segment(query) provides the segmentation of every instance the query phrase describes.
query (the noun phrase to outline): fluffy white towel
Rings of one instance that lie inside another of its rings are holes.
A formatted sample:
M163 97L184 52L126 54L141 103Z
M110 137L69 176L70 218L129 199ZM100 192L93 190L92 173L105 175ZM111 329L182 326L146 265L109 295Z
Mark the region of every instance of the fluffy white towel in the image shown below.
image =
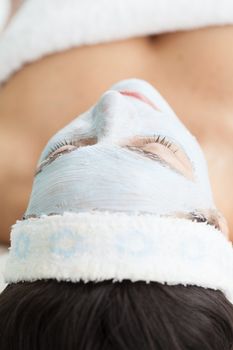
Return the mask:
M10 13L10 8L11 8L10 4L10 0L1 0L0 5L0 34L3 29L7 21L8 17Z
M233 0L197 0L193 1L183 0L87 0L27 0L24 4L0 39L0 82L4 81L14 72L22 67L25 63L33 61L45 55L67 49L76 46L103 42L126 38L179 30L196 28L211 25L233 24Z
M81 279L85 281L99 281L109 279L116 281L126 279L133 281L142 280L147 282L152 281L173 285L177 284L201 286L205 288L219 289L223 291L228 299L233 303L233 250L232 245L220 231L205 223L198 223L183 219L162 217L146 214L134 214L99 212L95 211L83 213L66 213L62 215L44 216L38 219L30 219L23 221L18 221L13 227L11 234L11 245L9 257L6 266L5 277L7 282L28 281L47 278L76 282Z

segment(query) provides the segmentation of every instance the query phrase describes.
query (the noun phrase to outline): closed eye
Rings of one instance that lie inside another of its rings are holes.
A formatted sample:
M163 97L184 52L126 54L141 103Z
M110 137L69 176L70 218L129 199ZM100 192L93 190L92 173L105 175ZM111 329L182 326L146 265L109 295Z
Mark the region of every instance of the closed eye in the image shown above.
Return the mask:
M165 136L159 135L154 135L152 136L145 136L143 137L139 136L135 137L127 143L127 148L133 151L140 153L150 159L159 161L163 165L170 168L175 171L184 176L190 180L194 181L194 170L190 160L187 156L183 149Z
M163 158L158 156L158 154L146 151L139 147L131 146L126 146L124 147L139 154L145 157L154 161L155 161L159 162L162 166L167 167L176 172L184 176L184 174L176 168L172 166L169 162L166 162Z
M145 137L137 136L132 139L128 142L121 143L121 146L138 153L152 160L160 162L161 165L167 167L193 181L193 169L191 164L188 158L182 149L181 149L170 140L166 137L161 135L154 135ZM76 140L61 140L56 143L51 147L45 160L42 161L37 168L35 175L41 172L44 167L52 163L54 160L63 155L71 152L82 146L93 145L97 143L97 137L91 137L93 138L88 138Z
M74 140L70 140L64 139L59 141L52 145L48 153L48 155L46 158L46 159L51 157L64 151L72 150L73 149L83 146L92 145L96 143L98 139L94 138L82 138L84 139Z
M43 168L47 165L51 164L55 159L67 153L69 153L77 149L78 148L85 146L96 144L97 140L97 138L84 138L86 139L72 140L69 141L65 139L57 142L50 148L47 156L46 159L41 162L38 166L36 170L35 175L36 175L41 172Z

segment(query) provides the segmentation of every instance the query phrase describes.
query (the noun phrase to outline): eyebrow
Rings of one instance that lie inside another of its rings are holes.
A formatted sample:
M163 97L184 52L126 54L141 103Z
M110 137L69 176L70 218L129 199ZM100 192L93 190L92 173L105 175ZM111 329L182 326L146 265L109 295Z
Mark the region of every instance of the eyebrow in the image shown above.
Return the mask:
M214 218L212 217L209 219L203 214L202 213L198 211L196 213L195 211L193 212L185 213L181 216L184 218L191 221L199 223L206 223L209 225L214 227L220 231L221 231L220 227ZM39 217L39 216L35 214L31 214L27 215L24 214L22 218L22 220L26 220L31 218L35 218ZM58 215L58 213L51 213L47 215L49 216ZM171 213L168 217L171 217L172 215ZM168 216L166 214L165 216L166 218Z
M161 164L163 167L168 168L177 174L181 175L186 179L188 178L180 171L176 168L172 166L169 162L165 161L164 159L160 157L155 153L150 152L146 151L139 147L135 146L127 146L129 145L123 147L126 148L137 153L138 153L144 157L145 157L153 161L153 160Z
M220 225L219 224L216 218L212 215L208 216L208 217L201 212L197 211L198 212L190 212L187 214L189 219L192 221L197 222L202 222L202 223L206 222L207 224L212 226L221 231Z
M222 232L221 228L217 219L213 214L207 215L200 210L196 209L191 212L186 212L188 213L182 212L177 212L175 213L176 217L178 215L179 218L183 218L197 223L205 223L208 225L212 226Z

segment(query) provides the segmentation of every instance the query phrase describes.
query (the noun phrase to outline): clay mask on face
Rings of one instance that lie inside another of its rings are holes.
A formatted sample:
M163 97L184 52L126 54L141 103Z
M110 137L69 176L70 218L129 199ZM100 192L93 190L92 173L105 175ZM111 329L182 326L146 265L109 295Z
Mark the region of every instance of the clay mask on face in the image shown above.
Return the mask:
M196 140L179 120L166 102L156 90L148 82L134 79L119 82L103 95L95 106L77 118L53 137L46 146L40 158L31 196L25 216L37 216L53 214L61 214L67 211L75 212L95 210L102 210L132 212L144 212L164 215L179 212L187 213L191 211L215 208L212 197L205 161L201 150ZM167 149L170 142L182 151L193 177L189 178L177 168L171 165L155 152L144 152L141 146L132 147L132 140L140 140L146 138L154 138L154 144L163 141L164 151L172 158L176 157L174 149Z

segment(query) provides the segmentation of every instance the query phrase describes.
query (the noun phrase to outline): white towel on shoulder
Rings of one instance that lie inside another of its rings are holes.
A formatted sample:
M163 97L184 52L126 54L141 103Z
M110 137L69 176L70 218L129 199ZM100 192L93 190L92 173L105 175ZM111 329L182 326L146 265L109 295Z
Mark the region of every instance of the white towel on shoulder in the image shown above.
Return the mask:
M183 0L84 0L27 0L23 5L0 38L0 83L6 80L26 63L31 62L51 53L65 50L72 47L133 37L194 28L212 25L220 25L233 24L233 0L197 0L193 1Z

